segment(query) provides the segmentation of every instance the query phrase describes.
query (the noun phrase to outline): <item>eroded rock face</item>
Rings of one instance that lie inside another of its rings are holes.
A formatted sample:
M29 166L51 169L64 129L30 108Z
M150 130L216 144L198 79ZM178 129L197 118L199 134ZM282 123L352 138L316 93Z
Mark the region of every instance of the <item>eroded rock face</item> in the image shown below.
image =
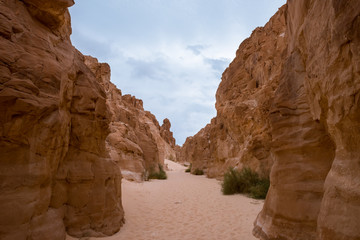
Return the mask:
M112 159L116 161L120 167L123 175L126 179L140 182L146 179L147 175L150 171L158 171L159 164L164 165L164 159L169 159L177 155L174 150L175 140L170 129L171 125L169 120L165 119L161 127L153 114L144 110L142 101L130 95L122 95L121 91L117 89L115 85L110 82L110 68L108 64L104 63L98 63L97 59L86 55L85 60L86 65L92 70L100 84L104 87L107 97L107 104L112 114L110 126L110 133L106 140L107 144L107 148L110 153Z
M287 36L285 32L285 7L282 7L270 20L265 26L254 30L251 36L242 43L237 51L236 57L223 74L222 79L216 94L216 103L217 115L210 124L193 137L187 139L182 148L180 155L183 161L191 161L194 169L204 169L209 177L221 177L229 167L236 167L241 168L245 166L250 167L264 176L268 176L273 162L270 154L271 136L269 122L269 110L274 98L274 93L278 85L281 71Z
M257 28L250 37L241 44L236 57L224 74L217 93L217 116L203 129L193 137L188 138L181 150L180 157L193 161L193 168L205 168L209 176L217 176L228 166L238 166L247 165L265 174L272 167L270 176L271 186L262 211L255 221L254 235L264 240L276 239L293 240L329 240L360 239L360 168L360 42L360 2L354 0L340 1L303 0L289 2L280 9L264 28Z
M170 129L171 128L171 124L169 119L165 118L163 121L163 123L160 129L160 134L163 139L173 148L174 148L176 144L175 145L175 140L173 136L173 134Z
M360 223L357 219L360 214L360 73L360 1L321 1L309 0L307 1L288 1L287 22L288 47L283 70L270 116L275 164L271 173L271 188L262 211L256 220L254 233L262 239L311 239L332 240L347 239L351 240L360 239Z
M192 166L190 171L194 172L196 169L207 170L213 160L210 150L210 133L212 125L208 124L205 128L201 129L197 134L191 137L188 137L183 145L180 150L178 156L180 162L190 162ZM208 177L210 172L207 172Z
M109 132L110 113L106 104L106 95L102 87L85 64L83 56L72 46L69 38L71 30L67 7L74 3L70 1L53 1L45 3L41 1L27 1L5 0L0 2L0 162L0 239L65 239L65 231L74 236L101 236L110 235L118 231L123 222L123 211L121 201L121 174L116 162L111 160L106 150L105 140Z

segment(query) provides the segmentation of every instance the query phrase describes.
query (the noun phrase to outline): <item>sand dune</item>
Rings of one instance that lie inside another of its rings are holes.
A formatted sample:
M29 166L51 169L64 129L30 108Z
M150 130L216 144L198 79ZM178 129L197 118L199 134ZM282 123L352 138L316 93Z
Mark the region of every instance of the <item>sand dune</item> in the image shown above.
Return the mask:
M110 240L122 240L120 239L135 240L189 240L198 239L196 240L240 239L247 240L256 239L251 233L253 227L253 223L263 204L263 201L251 199L241 195L226 196L222 195L220 182L214 179L209 179L204 176L195 176L184 172L185 167L170 161L165 161L168 165L169 171L167 170L168 180L152 180L148 182L140 183L136 183L123 180L123 204L125 212L126 223L116 235L101 239ZM68 236L67 240L76 239ZM88 239L97 239L95 238L85 238Z

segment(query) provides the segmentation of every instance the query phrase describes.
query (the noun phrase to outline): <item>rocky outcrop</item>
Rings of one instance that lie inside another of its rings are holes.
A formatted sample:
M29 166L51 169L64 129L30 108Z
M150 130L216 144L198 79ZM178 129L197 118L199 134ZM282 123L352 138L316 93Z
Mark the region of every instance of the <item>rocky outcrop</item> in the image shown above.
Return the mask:
M160 129L160 134L163 139L173 148L174 148L176 144L175 145L175 140L173 136L173 134L170 129L171 128L171 124L169 120L170 119L165 118L163 121L163 123Z
M216 103L217 115L210 124L193 137L187 139L181 150L180 157L183 161L192 162L194 168L204 169L208 177L221 177L229 167L236 167L241 168L245 166L250 167L264 176L268 176L273 162L270 153L271 137L269 121L269 110L274 98L274 94L279 82L287 36L285 32L285 7L282 7L270 20L264 27L260 27L254 30L251 36L242 43L236 53L236 57L222 75L222 80L216 94Z
M360 223L357 219L360 215L360 67L360 4L357 0L335 1L306 0L308 1L288 1L286 18L287 24L288 45L279 87L270 114L270 121L273 141L272 150L275 162L271 174L271 187L264 206L255 223L254 233L262 239L302 239L337 240L344 239L351 240L360 239Z
M107 97L106 102L112 114L110 126L110 133L107 138L107 148L110 153L112 159L120 166L123 177L127 179L140 182L147 178L147 174L151 171L158 171L159 164L164 165L164 159L168 159L173 158L176 154L174 149L175 145L175 140L170 129L171 125L169 120L165 119L161 127L153 114L144 110L142 101L130 95L122 95L121 91L110 81L110 68L108 64L104 63L98 63L97 59L86 55L85 62L95 75L99 83L104 87Z
M69 38L71 31L69 14L67 8L74 3L70 0L43 1L33 0L2 0L0 4L0 150L0 239L65 239L66 232L74 236L104 236L113 234L122 226L124 216L121 201L121 173L115 161L111 160L106 150L105 140L108 134L111 115L107 107L105 91L84 62L83 56L72 46Z

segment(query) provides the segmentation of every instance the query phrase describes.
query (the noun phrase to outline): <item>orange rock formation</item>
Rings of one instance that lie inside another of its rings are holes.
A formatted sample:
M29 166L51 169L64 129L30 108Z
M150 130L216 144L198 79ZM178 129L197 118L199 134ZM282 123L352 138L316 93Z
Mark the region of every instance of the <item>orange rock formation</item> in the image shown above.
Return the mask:
M75 3L70 0L43 1L33 0L5 0L0 2L0 160L0 239L65 239L66 232L75 237L112 235L119 230L123 223L124 214L121 202L121 171L119 166L126 170L143 173L155 164L162 163L164 158L173 153L170 145L173 140L168 132L166 140L161 137L161 128L153 115L142 108L142 101L128 95L122 96L120 91L110 82L110 69L107 64L89 64L91 57L85 57L73 47L70 41L71 28L68 7Z
M288 43L279 85L270 114L270 123L272 131L272 151L275 162L271 174L271 187L263 209L256 220L254 233L262 239L307 239L334 240L344 239L351 240L360 239L360 172L360 31L360 2L355 0L343 1L309 1L288 1L286 17L286 32Z
M82 55L72 46L69 38L71 31L69 14L66 8L72 5L73 1L52 1L45 4L41 1L24 1L6 0L0 2L0 77L1 81L0 102L1 115L0 122L0 177L1 181L0 208L0 239L42 239L44 235L48 239L65 239L65 230L73 236L102 236L114 234L122 225L123 211L120 199L121 195L121 173L115 162L109 158L105 145L105 140L109 132L108 128L110 115L106 105L106 94L92 73L86 66Z

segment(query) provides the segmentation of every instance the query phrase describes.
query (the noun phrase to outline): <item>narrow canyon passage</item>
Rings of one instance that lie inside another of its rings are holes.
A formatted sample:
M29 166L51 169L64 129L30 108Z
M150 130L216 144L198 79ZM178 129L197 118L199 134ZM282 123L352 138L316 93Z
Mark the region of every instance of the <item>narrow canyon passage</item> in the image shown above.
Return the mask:
M257 239L252 236L253 222L263 206L263 201L251 199L241 195L226 196L222 195L220 182L214 179L209 179L204 176L195 176L185 172L184 167L176 163L170 161L166 161L169 168L167 180L152 180L148 182L140 183L136 183L123 180L122 188L123 196L123 204L125 212L126 223L116 235L103 239L110 240L130 239L143 240L149 240L153 239L160 240L178 240L202 239L206 240L231 239L244 239L248 240ZM68 240L76 239L68 236Z

